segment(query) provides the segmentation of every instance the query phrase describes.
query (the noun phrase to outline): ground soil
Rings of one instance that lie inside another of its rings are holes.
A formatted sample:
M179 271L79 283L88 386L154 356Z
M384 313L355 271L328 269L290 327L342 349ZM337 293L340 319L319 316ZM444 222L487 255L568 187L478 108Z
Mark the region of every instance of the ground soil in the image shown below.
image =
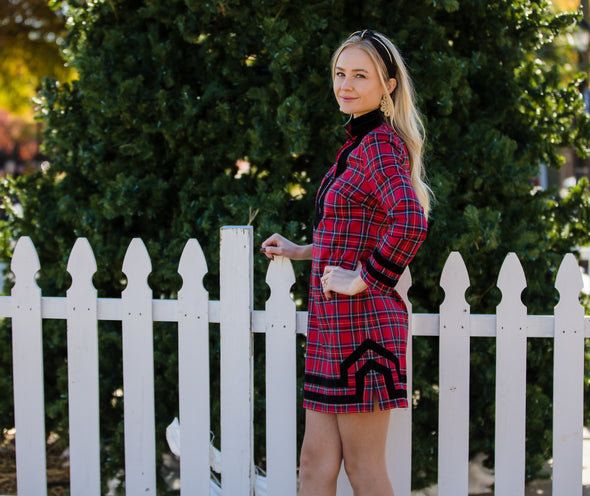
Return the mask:
M67 496L69 493L69 466L67 458L63 458L63 448L57 438L50 436L47 445L47 474L48 496ZM6 435L6 439L0 445L0 495L17 495L16 480L16 464L15 453L14 434L9 431Z

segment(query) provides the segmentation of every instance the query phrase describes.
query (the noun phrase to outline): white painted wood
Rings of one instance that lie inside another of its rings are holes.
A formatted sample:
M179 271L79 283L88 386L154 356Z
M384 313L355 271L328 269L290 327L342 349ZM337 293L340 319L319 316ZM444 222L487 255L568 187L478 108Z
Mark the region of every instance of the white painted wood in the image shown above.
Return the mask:
M14 398L17 489L19 496L40 496L47 495L44 408L43 359L41 305L41 291L35 280L35 275L40 269L40 263L34 245L29 237L21 237L16 244L11 264L11 269L15 276L15 284L11 290L12 314L12 329Z
M151 271L151 262L145 246L140 239L134 238L130 244L123 261L123 270L128 280L127 288L122 292L123 376L125 444L125 484L127 496L156 496L154 381L153 358L152 294L146 279Z
M558 272L555 286L561 296L555 310L554 369L553 447L553 474L552 495L582 496L583 415L584 346L584 311L578 300L583 284L580 271L575 258L572 254L567 254L564 258Z
M92 283L92 277L98 268L91 248L86 238L78 238L72 250L68 263L67 269L72 277L72 284L67 293L67 341L68 371L70 474L70 491L72 496L100 496L100 455L99 410L98 330L97 317L97 292Z
M189 496L209 493L209 443L210 439L209 336L208 294L202 283L204 277L208 270L204 254L197 240L190 239L183 250L178 271L183 280L183 285L178 294L179 400L180 426L180 436L182 440L180 463L181 496Z
M554 338L554 317L550 315L528 315L527 320L527 337ZM438 336L440 324L439 314L412 314L413 336ZM470 319L471 337L496 337L496 315L479 314L471 314ZM41 297L42 319L66 319L66 297ZM153 300L153 322L176 322L178 313L176 300ZM122 320L121 300L116 298L98 298L98 320ZM265 333L265 312L262 310L252 311L252 333ZM307 311L296 311L296 332L303 335L307 334ZM220 301L211 300L209 304L209 323L220 323ZM9 296L0 296L0 318L12 316L12 305ZM590 315L585 320L584 334L586 338L590 338Z
M469 399L469 386L470 328L469 307L465 299L465 292L469 286L469 277L463 260L458 252L451 252L442 272L441 285L445 292L445 299L440 308L440 368L438 453L439 496L468 496Z
M267 496L297 496L297 478L296 413L297 409L296 362L296 306L290 295L290 288L295 282L295 277L290 260L284 257L276 257L269 264L266 281L271 290L270 296L266 303L266 435L267 457Z
M405 409L394 409L391 413L388 439L387 444L387 453L388 473L396 496L409 496L411 491L411 469L412 447L412 333L412 305L408 298L408 292L412 284L410 269L406 268L396 286L396 290L405 302L408 313L408 335L406 355L408 400L409 408Z
M514 253L510 253L506 258L500 271L497 287L502 291L502 299L497 308L496 331L496 370L495 477L494 491L497 496L523 496L525 489L525 431L526 409L526 368L527 346L526 326L527 322L527 310L521 300L521 293L526 287L525 275L518 258Z
M254 473L253 458L253 344L250 319L252 307L253 291L253 235L251 227L222 227L221 232L220 259L220 294L221 404L221 413L222 492L224 496L251 496L253 492Z

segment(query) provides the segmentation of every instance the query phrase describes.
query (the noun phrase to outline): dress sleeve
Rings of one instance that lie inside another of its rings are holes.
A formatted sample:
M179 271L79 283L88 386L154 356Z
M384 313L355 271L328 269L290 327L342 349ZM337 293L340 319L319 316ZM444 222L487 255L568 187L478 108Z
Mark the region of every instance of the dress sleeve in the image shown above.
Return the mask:
M365 152L367 160L366 175L367 183L378 204L386 213L387 230L361 270L361 277L366 284L384 294L392 294L401 275L416 253L426 235L427 224L423 210L417 198L410 178L407 152L403 144L385 140L383 135L378 135L367 142Z

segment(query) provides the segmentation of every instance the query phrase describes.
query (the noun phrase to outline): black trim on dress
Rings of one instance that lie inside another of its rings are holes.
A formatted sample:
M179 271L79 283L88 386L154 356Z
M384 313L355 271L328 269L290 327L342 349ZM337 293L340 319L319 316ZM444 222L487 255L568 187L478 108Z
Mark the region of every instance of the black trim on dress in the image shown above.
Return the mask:
M309 400L332 404L362 403L363 399L365 386L365 377L371 371L375 371L383 376L390 399L406 398L406 391L402 389L397 389L394 382L390 368L370 358L355 374L356 393L349 395L332 395L304 390L304 398ZM366 351L370 350L392 363L395 368L400 382L404 383L408 380L406 375L400 373L399 359L391 352L371 339L367 339L340 364L340 378L330 379L310 374L305 374L305 382L332 388L345 388L349 387L348 371L353 364L360 360Z
M385 285L394 288L398 281L394 279L387 276L375 269L369 258L365 265L367 272L375 279Z
M374 259L382 266L391 271L399 275L403 273L405 268L384 257L379 251L375 250L374 249L373 254Z

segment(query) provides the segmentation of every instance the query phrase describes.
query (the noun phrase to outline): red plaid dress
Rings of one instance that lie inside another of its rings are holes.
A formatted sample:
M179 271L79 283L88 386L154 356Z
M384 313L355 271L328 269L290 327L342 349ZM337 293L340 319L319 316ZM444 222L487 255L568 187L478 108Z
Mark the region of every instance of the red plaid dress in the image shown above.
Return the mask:
M378 110L352 121L347 127L348 140L338 153L337 161L324 178L316 200L316 224L313 241L313 257L310 289L306 363L305 367L304 408L327 413L356 413L373 411L375 399L382 410L408 406L406 388L406 348L408 320L405 304L394 288L400 276L415 255L426 234L426 220L411 183L407 149L391 126L383 124ZM335 293L329 301L324 296L320 280L326 265L340 266L345 269L355 270L358 260L362 265L361 276L369 288L353 297Z

